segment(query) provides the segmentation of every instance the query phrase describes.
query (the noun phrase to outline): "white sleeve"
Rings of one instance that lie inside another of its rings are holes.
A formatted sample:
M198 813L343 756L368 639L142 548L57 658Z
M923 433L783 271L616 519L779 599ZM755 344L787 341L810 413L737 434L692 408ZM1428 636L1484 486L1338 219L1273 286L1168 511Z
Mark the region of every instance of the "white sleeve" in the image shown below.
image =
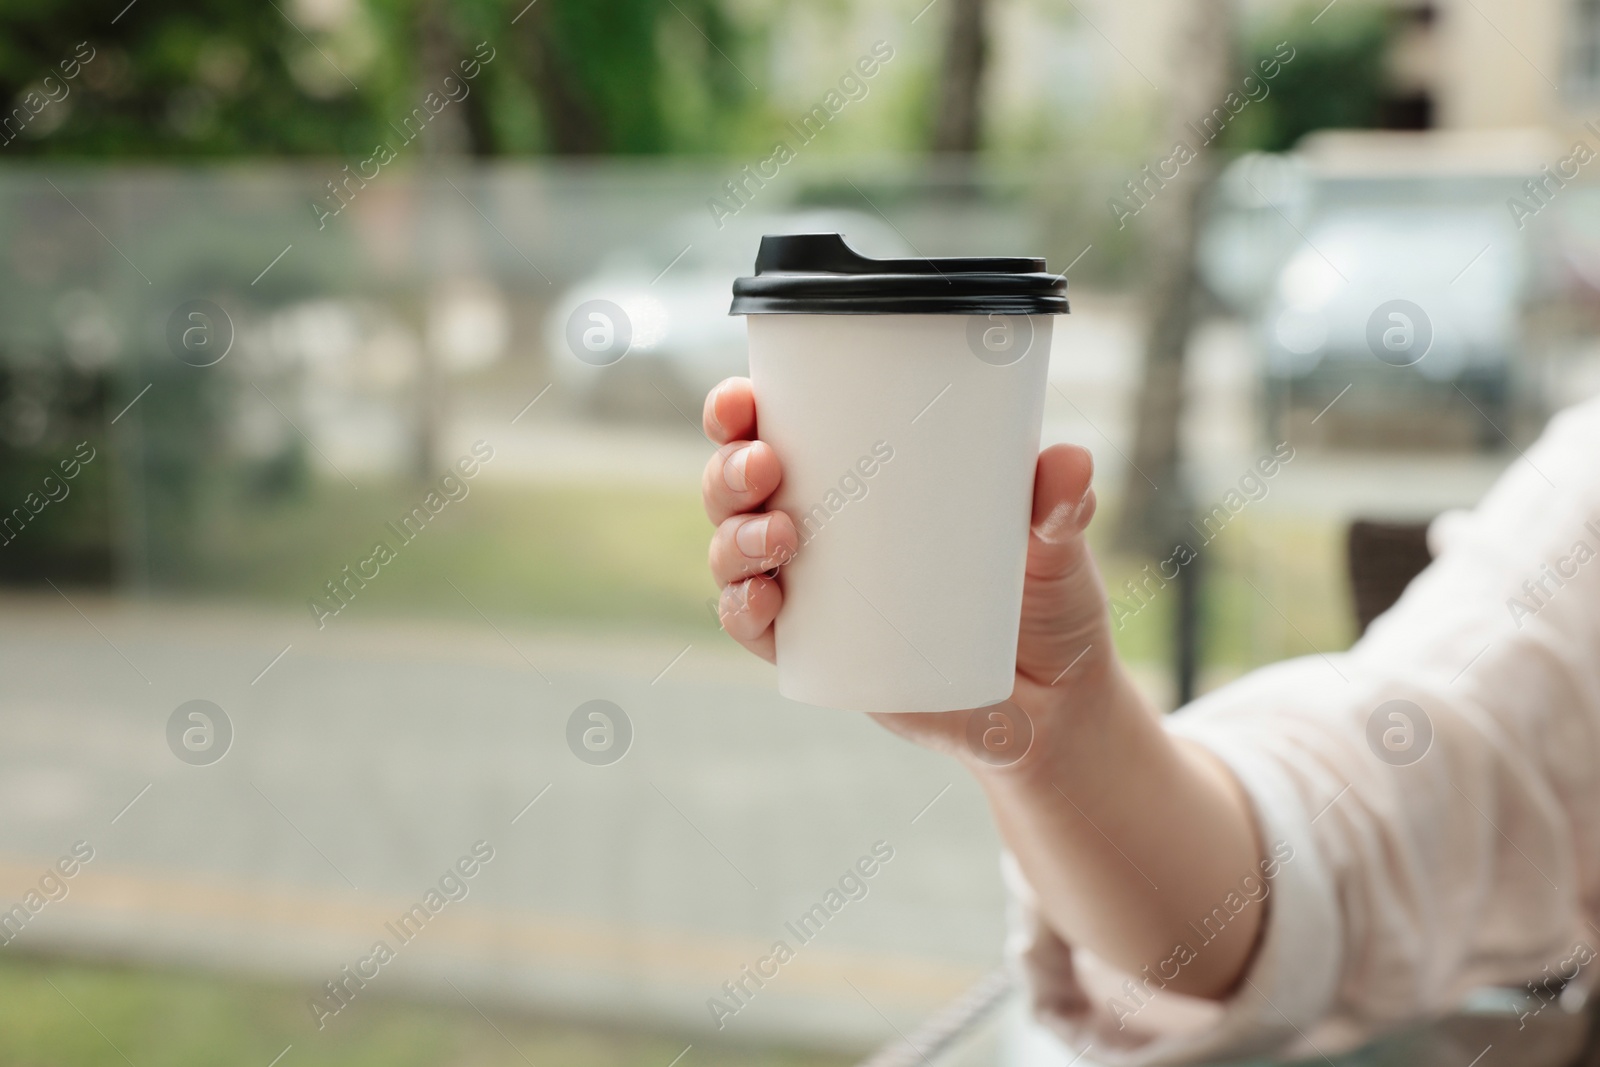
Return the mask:
M1039 921L1030 890L1013 863L1005 866L1014 897L1011 951L1029 984L1036 1016L1075 1052L1092 1045L1089 1061L1117 1064L1168 1063L1262 1054L1318 1056L1351 1047L1400 1024L1447 1011L1475 987L1576 974L1600 940L1591 905L1600 895L1600 414L1593 401L1559 416L1475 510L1436 524L1436 561L1349 652L1305 657L1257 671L1201 699L1169 720L1170 731L1208 749L1230 768L1249 796L1266 850L1287 853L1267 883L1261 941L1240 986L1220 1005L1154 990L1066 945ZM1192 925L1194 953L1204 952L1204 929Z

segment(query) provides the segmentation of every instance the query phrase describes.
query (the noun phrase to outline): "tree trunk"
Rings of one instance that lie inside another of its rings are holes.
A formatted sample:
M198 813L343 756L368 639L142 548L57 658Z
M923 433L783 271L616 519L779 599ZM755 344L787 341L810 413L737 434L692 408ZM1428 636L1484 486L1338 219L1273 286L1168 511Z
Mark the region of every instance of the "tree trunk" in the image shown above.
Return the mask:
M603 153L607 147L607 134L598 109L553 37L549 22L550 2L535 4L527 10L513 31L523 66L532 80L549 150L557 155L589 155Z
M455 76L459 83L460 73L456 65L465 55L448 17L446 5L442 0L423 0L415 11L415 28L423 93L432 92L443 94L445 78ZM455 156L468 153L481 154L464 106L448 106L423 127L420 140L423 152L429 156Z
M1143 375L1136 402L1133 468L1126 473L1120 529L1121 542L1140 552L1163 555L1175 547L1190 505L1183 482L1180 432L1184 403L1185 353L1194 324L1199 286L1195 265L1201 208L1218 166L1214 150L1206 138L1204 119L1221 105L1233 73L1234 11L1232 0L1190 0L1187 23L1175 35L1166 134L1160 149L1163 159L1180 143L1196 152L1177 177L1160 186L1145 185L1148 206L1132 224L1145 226L1148 331L1145 341Z
M428 190L419 215L424 253L421 276L424 288L420 299L411 300L404 314L412 320L419 341L411 472L419 484L432 480L441 464L440 445L449 412L449 388L428 331L431 296L455 264L439 262L438 251L445 242L444 233L467 233L462 227L470 224L455 193L432 177L448 160L461 158L474 148L473 131L462 106L451 105L438 113L422 129L418 144L422 158L418 185ZM422 93L443 91L444 78L460 74L456 65L465 54L450 23L445 0L423 0L416 9L414 28L418 49Z
M988 0L949 0L951 7L938 98L938 111L935 117L933 148L936 153L971 154L978 150L981 131L981 90L988 57Z

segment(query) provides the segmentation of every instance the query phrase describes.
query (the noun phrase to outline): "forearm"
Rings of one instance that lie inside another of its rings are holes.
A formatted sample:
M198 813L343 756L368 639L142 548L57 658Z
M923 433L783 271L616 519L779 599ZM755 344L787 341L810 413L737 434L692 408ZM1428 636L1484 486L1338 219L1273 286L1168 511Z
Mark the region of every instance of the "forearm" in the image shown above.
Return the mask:
M1108 657L1100 670L1031 704L1051 720L1035 724L1036 748L1010 768L973 767L987 794L1002 835L1037 894L1042 918L1067 942L1087 949L1112 965L1135 975L1148 965L1172 991L1207 997L1223 997L1237 984L1250 958L1263 917L1263 905L1252 901L1224 924L1201 922L1231 897L1237 903L1242 878L1261 875L1262 848L1248 802L1229 772L1200 748L1172 739L1112 656ZM1193 957L1172 962L1178 944L1190 945Z

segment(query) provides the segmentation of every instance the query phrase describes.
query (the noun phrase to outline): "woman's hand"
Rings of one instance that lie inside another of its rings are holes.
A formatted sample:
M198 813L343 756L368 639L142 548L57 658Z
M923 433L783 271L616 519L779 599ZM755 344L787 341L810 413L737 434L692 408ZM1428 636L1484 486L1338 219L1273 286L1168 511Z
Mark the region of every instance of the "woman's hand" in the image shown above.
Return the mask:
M1113 648L1106 595L1083 534L1095 511L1092 458L1083 448L1058 444L1041 453L1036 471L1013 693L1009 702L990 708L874 716L890 730L961 759L983 787L1000 832L1033 888L1044 920L1067 943L1086 947L1130 975L1159 961L1190 933L1185 923L1223 899L1263 855L1252 814L1240 787L1218 761L1194 745L1176 743L1122 668ZM703 473L706 512L717 526L710 547L710 566L722 591L719 612L725 631L764 659L775 660L773 622L782 606L782 589L772 575L799 550L796 528L788 514L760 510L782 482L782 468L772 448L758 439L757 415L750 380L732 377L709 393L703 412L705 432L720 446ZM1249 961L1262 913L1252 907L1230 925L1168 985L1174 991L1217 998L1232 989ZM1023 754L988 752L968 736L984 737L990 721L1031 732ZM976 714L986 720L968 734Z
M1043 451L1038 460L1012 703L1028 717L1035 738L1026 756L1003 769L1013 773L1038 761L1054 740L1053 722L1080 681L1101 681L1115 662L1107 619L1107 601L1083 534L1095 511L1092 457L1085 448L1059 444ZM800 544L793 520L782 511L760 511L782 480L781 464L769 446L757 439L757 415L749 379L731 377L707 396L703 416L705 433L721 446L707 464L702 485L706 511L717 527L710 546L710 566L722 591L718 611L726 632L769 662L776 658L772 625L782 604L782 589L769 572L792 559ZM968 711L928 713L894 713L874 716L887 728L917 742L952 754L986 773L998 769L966 744Z
M710 569L721 590L718 615L726 632L745 647L768 661L776 661L772 625L783 600L779 585L768 573L794 557L799 542L794 522L785 512L760 510L781 482L782 474L778 459L769 445L756 439L756 413L750 380L731 377L717 386L707 396L703 413L704 432L721 447L708 462L702 478L702 495L708 516L716 526L709 549Z

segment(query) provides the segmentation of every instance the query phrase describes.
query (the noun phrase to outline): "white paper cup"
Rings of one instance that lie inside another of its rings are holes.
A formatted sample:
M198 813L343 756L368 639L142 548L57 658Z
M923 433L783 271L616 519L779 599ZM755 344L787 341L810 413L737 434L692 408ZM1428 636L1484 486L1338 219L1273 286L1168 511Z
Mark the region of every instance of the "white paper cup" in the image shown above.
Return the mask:
M953 710L998 703L1011 695L1027 545L1052 327L1051 312L1027 315L940 313L750 313L748 328L759 437L772 446L783 466L783 482L768 507L789 513L801 535L799 553L778 573L785 600L775 624L780 693L804 703L851 710L897 712ZM929 307L906 299L900 306Z

